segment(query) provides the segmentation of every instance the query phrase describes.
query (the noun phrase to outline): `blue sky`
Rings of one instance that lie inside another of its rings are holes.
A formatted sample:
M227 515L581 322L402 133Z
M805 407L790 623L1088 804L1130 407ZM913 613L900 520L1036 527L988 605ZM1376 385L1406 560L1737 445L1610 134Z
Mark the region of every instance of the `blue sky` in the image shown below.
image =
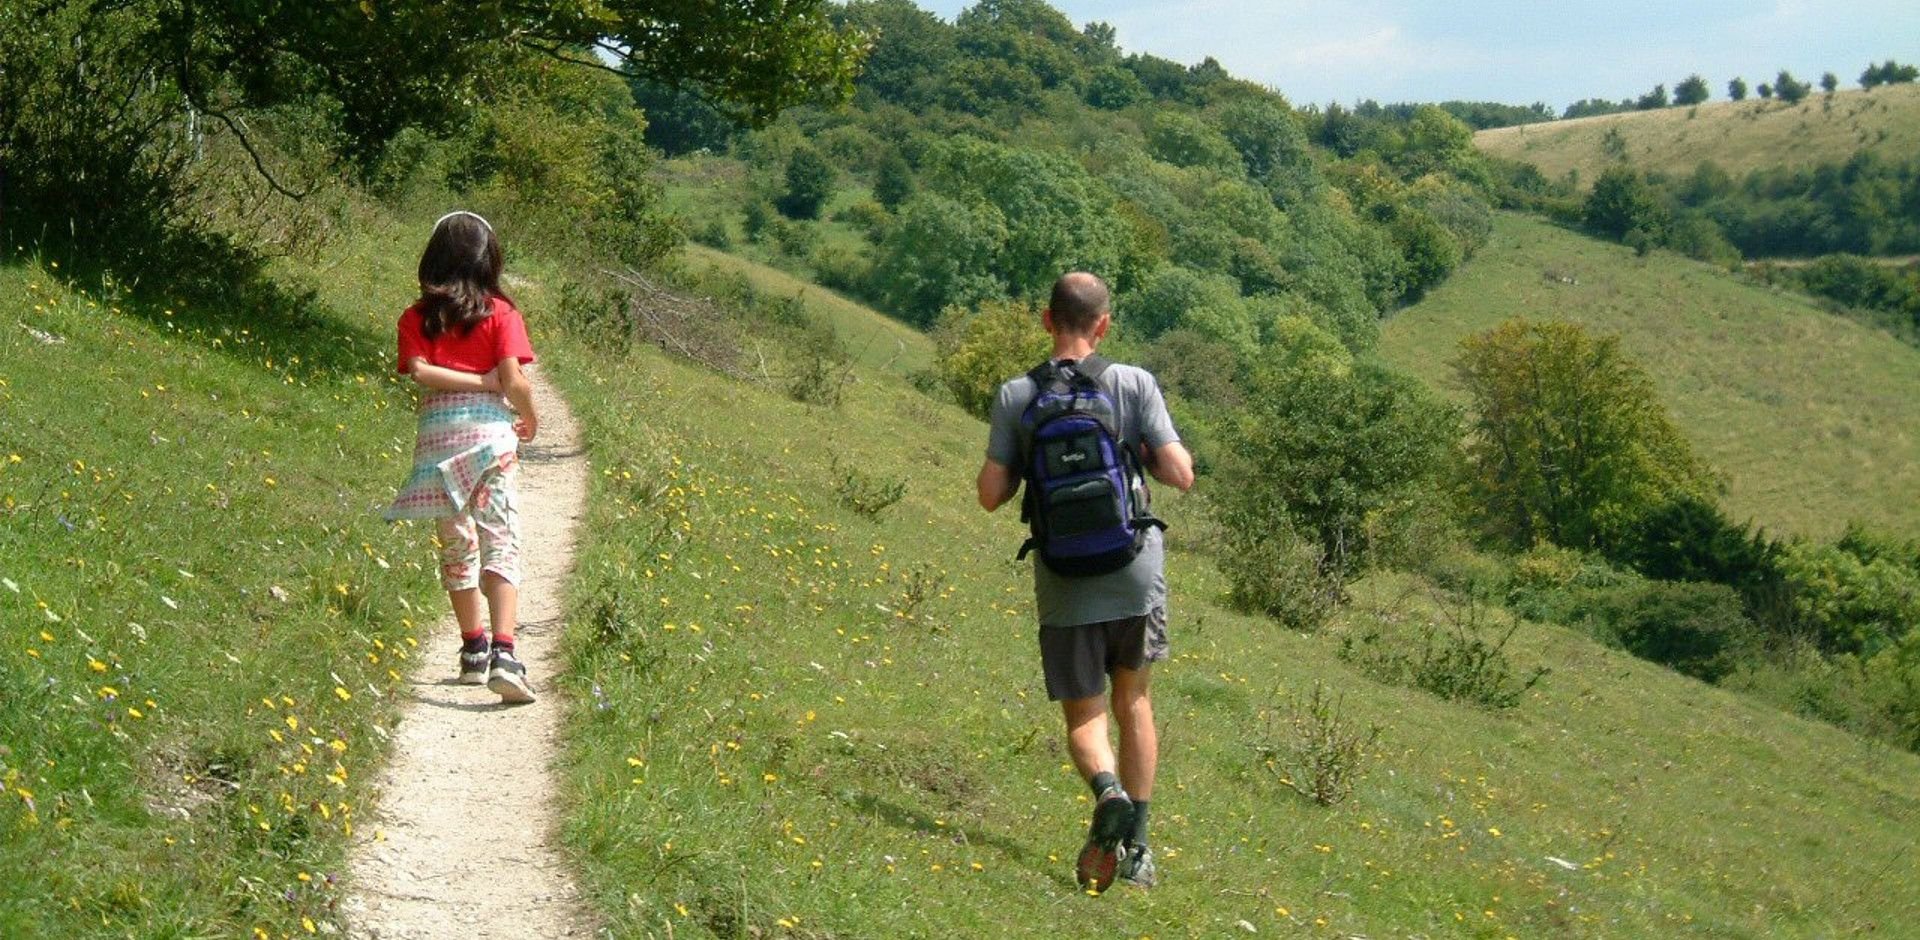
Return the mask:
M1299 105L1371 98L1382 101L1490 100L1524 104L1542 100L1557 109L1584 97L1624 98L1699 73L1708 79L1717 100L1724 97L1727 79L1739 74L1755 85L1785 68L1811 82L1830 69L1850 88L1869 60L1920 61L1920 3L1915 0L1854 0L1845 4L1787 0L1621 0L1611 3L1520 2L1425 3L1402 0L1311 2L1307 0L1050 0L1077 25L1099 19L1115 26L1122 48L1191 63L1211 54L1236 75L1275 87ZM919 0L923 7L950 19L973 0Z

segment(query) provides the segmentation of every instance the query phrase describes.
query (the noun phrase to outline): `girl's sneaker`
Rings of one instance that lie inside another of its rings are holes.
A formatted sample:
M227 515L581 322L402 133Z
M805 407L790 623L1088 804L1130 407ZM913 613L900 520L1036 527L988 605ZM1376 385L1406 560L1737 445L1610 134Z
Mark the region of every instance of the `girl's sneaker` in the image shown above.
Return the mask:
M502 702L516 704L535 702L535 696L527 680L525 668L509 650L495 650L492 654L487 680L488 689L502 697Z
M489 639L484 634L474 640L464 642L459 654L458 684L478 685L487 683L490 661Z

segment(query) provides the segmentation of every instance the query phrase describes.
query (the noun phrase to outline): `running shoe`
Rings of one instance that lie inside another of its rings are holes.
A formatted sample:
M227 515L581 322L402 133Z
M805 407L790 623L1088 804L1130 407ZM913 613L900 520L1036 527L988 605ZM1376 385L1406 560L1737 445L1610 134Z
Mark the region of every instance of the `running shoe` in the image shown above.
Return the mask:
M1135 887L1144 889L1154 887L1157 883L1157 872L1150 847L1145 845L1135 845L1130 843L1123 846L1123 854L1118 863L1116 874L1118 880Z
M483 634L476 639L464 642L459 654L458 684L479 685L487 683L490 663L490 648L488 638Z
M1104 790L1096 802L1087 840L1079 856L1076 867L1076 880L1082 889L1095 893L1104 892L1113 882L1120 859L1122 839L1131 832L1134 813L1132 801L1122 788L1116 785Z

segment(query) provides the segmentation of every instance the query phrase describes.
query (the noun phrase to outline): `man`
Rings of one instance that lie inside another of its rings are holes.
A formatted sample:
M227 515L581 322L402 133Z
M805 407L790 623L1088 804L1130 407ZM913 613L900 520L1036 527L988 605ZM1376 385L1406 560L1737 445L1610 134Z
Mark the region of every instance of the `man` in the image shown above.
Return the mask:
M1081 886L1103 892L1115 877L1141 887L1151 887L1157 880L1148 841L1148 811L1157 763L1157 740L1148 690L1150 664L1166 658L1166 590L1162 536L1148 525L1138 553L1121 569L1097 575L1064 575L1037 558L1034 577L1042 662L1049 698L1062 703L1071 758L1093 792L1095 804L1088 839L1075 868ZM1095 383L1113 402L1111 434L1140 456L1140 465L1158 481L1186 492L1194 481L1191 457L1177 436L1156 379L1144 369L1101 361L1087 363L1111 325L1109 290L1099 277L1077 271L1063 276L1055 285L1041 322L1053 339L1052 364L1088 365ZM1041 391L1030 374L1004 383L992 410L987 455L977 480L979 502L989 513L1011 500L1020 490L1033 427L1023 427L1023 414ZM1112 677L1110 705L1119 726L1118 761L1108 738L1106 679Z

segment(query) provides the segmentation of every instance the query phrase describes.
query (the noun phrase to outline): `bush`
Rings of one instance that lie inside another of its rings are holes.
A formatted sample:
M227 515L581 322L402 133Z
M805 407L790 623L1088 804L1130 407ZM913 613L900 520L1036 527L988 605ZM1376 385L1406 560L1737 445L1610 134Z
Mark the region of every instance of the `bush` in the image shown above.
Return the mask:
M843 398L844 388L853 379L848 367L850 357L834 332L825 326L803 331L794 350L795 364L785 386L789 397L801 403L832 408L839 406Z
M1320 806L1333 806L1350 797L1370 749L1377 743L1382 729L1377 724L1361 728L1341 714L1341 702L1329 698L1324 683L1317 680L1305 700L1295 696L1288 700L1283 717L1277 708L1266 712L1267 725L1264 735L1252 745L1263 766L1275 775L1281 783Z
M1382 540L1383 530L1404 519L1407 511L1434 497L1434 484L1447 463L1458 432L1455 413L1414 381L1370 363L1346 364L1337 358L1304 354L1257 371L1246 407L1235 419L1224 437L1231 459L1222 461L1215 489L1223 525L1249 540L1288 529L1315 542L1322 575L1341 583L1358 575Z
M1752 639L1753 629L1743 612L1739 596L1728 586L1707 583L1651 581L1612 593L1599 604L1596 616L1614 640L1638 657L1667 666L1683 674L1709 682L1716 682L1733 670L1740 649Z
M882 240L893 219L892 214L879 202L872 200L860 200L849 205L834 215L834 220L850 225L860 230L867 240L876 244Z
M951 307L942 315L934 334L936 353L935 370L959 406L979 418L987 418L1001 385L1006 381L1023 374L1046 358L1052 342L1041 326L1038 312L1027 305L1001 300L971 309Z
M874 519L905 496L906 478L881 478L865 472L858 467L845 465L835 456L830 467L835 476L835 493L842 505L869 519Z
M1784 576L1791 589L1796 622L1820 649L1829 653L1874 654L1907 636L1920 621L1920 573L1884 556L1865 560L1838 546L1798 542L1787 545L1781 557Z
M795 150L789 159L785 172L785 189L776 201L776 208L784 215L793 219L811 220L818 218L822 207L832 193L835 173L833 166L812 147L802 147Z
M1238 609L1268 616L1289 629L1305 632L1317 631L1345 594L1341 579L1326 573L1327 563L1318 547L1290 530L1251 532L1229 527L1225 529L1226 554L1221 565L1229 583L1229 602Z
M813 253L809 261L817 282L823 286L850 294L857 294L866 289L870 282L873 268L871 262L864 254L841 245L823 242Z
M1417 649L1404 638L1392 635L1378 622L1357 634L1343 637L1339 655L1381 681L1416 687L1447 700L1466 700L1495 710L1515 707L1523 695L1551 672L1547 667L1536 667L1523 679L1517 675L1505 649L1522 622L1513 618L1502 633L1486 620L1486 609L1479 600L1468 596L1454 605L1441 600L1443 625L1431 621L1420 628Z

